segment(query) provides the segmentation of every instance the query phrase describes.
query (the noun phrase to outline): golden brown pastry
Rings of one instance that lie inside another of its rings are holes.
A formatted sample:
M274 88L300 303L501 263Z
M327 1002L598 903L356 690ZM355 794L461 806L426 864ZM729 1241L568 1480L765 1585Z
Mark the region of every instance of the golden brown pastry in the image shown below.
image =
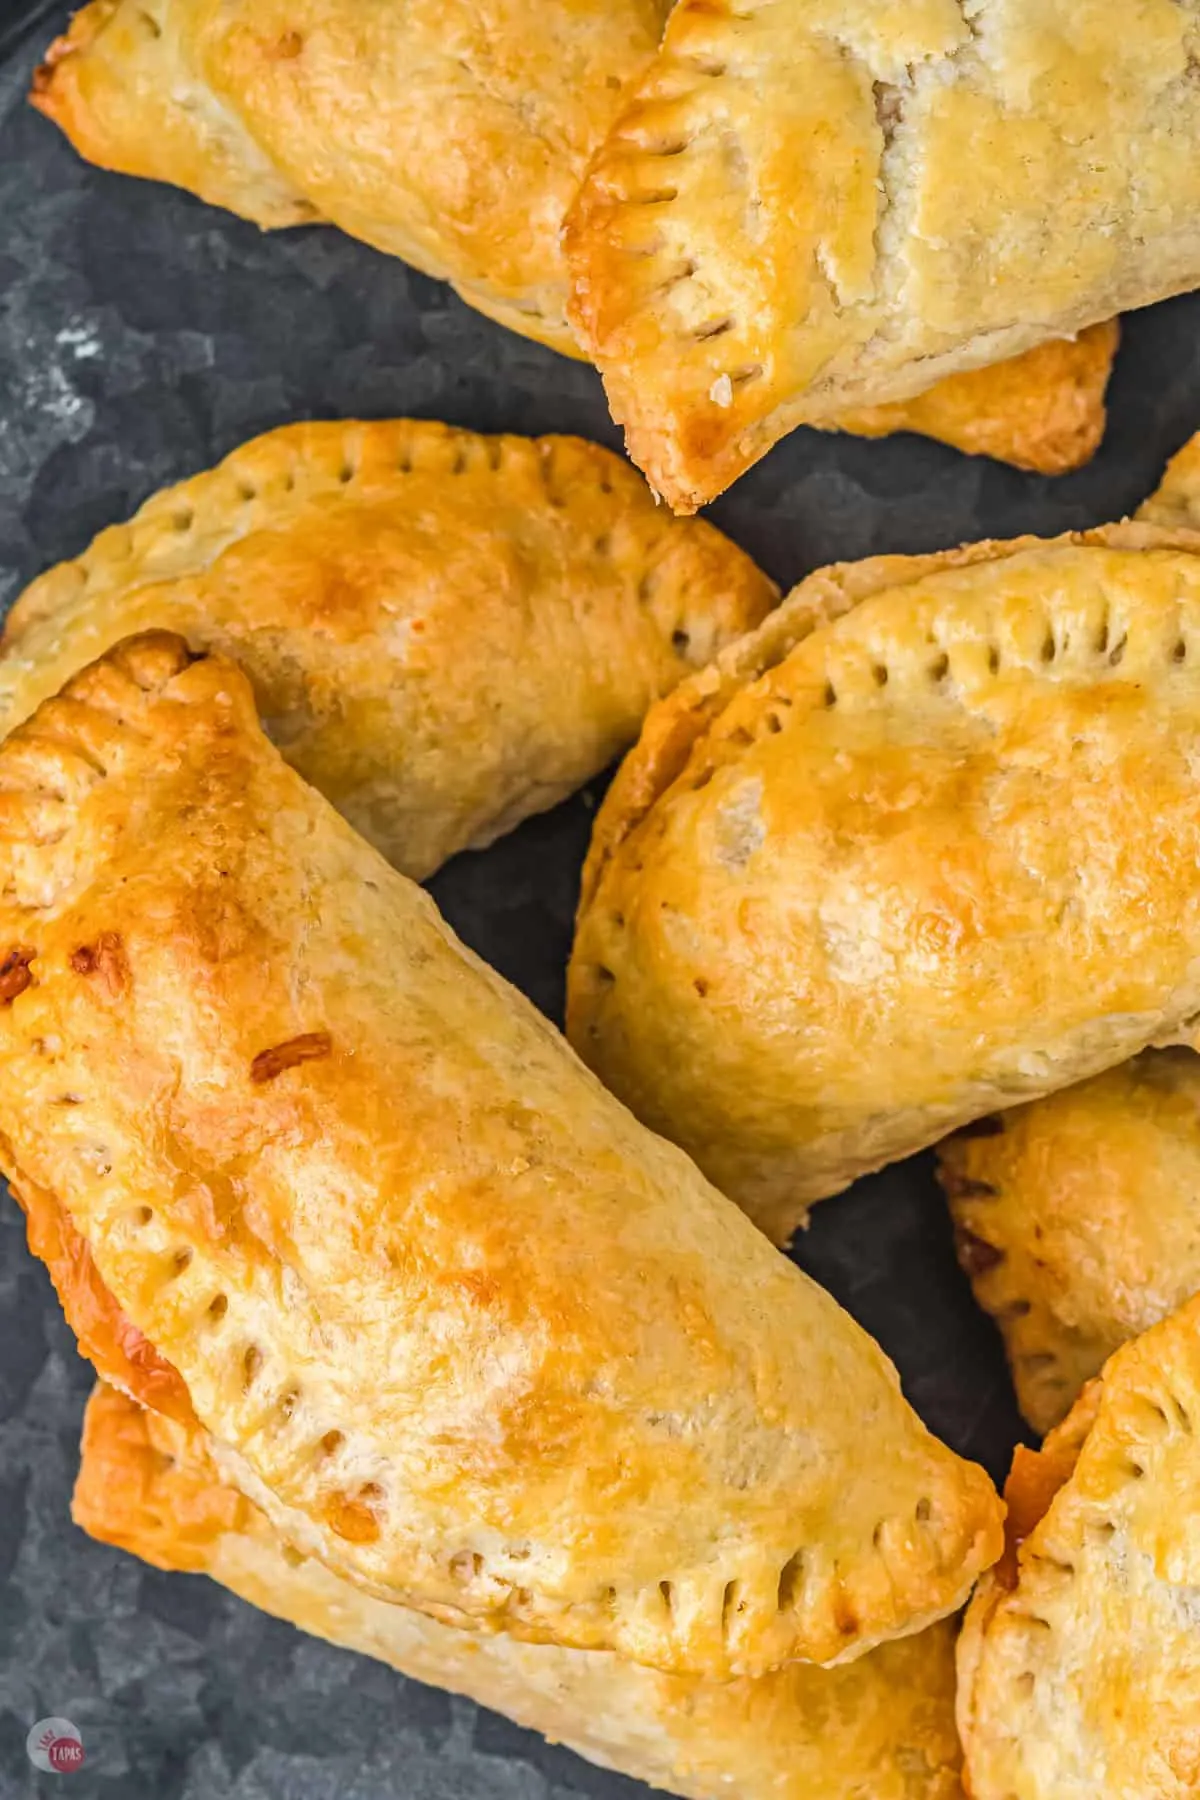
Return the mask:
M985 1475L935 1442L905 1404L889 1361L833 1301L769 1246L677 1150L646 1133L581 1067L542 1016L455 940L426 894L386 865L280 758L259 729L247 680L219 656L191 658L179 637L152 633L114 648L0 745L0 1165L32 1216L53 1208L85 1244L113 1308L177 1377L225 1475L257 1502L289 1541L388 1599L400 1595L434 1615L582 1648L610 1648L677 1673L758 1674L792 1657L832 1663L948 1614L999 1549L999 1504ZM106 1319L96 1362L137 1398L140 1372L117 1367L121 1337Z
M568 353L578 353L564 315L565 279L559 247L560 224L588 159L620 107L622 93L657 46L668 0L405 0L92 0L50 50L32 97L89 160L120 172L170 181L267 227L326 221L452 284L465 301L511 328Z
M587 1062L646 1123L675 1140L778 1241L788 1238L812 1201L984 1114L1080 1080L1152 1044L1181 1038L1200 1009L1200 821L1193 764L1200 751L1200 545L1138 524L1058 539L975 546L941 556L879 559L814 575L759 628L652 710L600 813L584 879L568 992L569 1035Z
M270 228L325 220L452 283L467 302L512 328L573 356L581 354L565 318L566 276L558 239L563 214L587 162L619 108L623 90L655 50L671 0L492 0L484 9L459 0L369 6L334 0L249 5L249 0L94 0L50 50L31 97L88 159L121 172L167 180ZM1049 474L1078 466L1093 454L1104 429L1103 395L1117 337L1111 324L906 403L839 421L867 437L904 428Z
M1200 432L1189 440L1169 463L1159 487L1141 507L1136 516L1141 520L1175 530L1200 530Z
M16 603L0 640L0 729L9 730L74 673L126 634L161 625L235 657L250 675L267 729L288 759L403 871L421 879L460 848L485 845L528 815L555 804L627 747L651 701L764 616L777 592L747 557L710 526L671 521L626 461L576 438L486 437L427 421L291 425L245 444L218 467L150 498L131 522L108 529L78 558L42 574Z
M878 0L679 0L657 56L635 81L568 214L566 240L572 295L569 311L583 347L599 367L632 456L676 511L690 511L714 497L798 423L827 423L846 408L907 399L948 375L990 364L1200 282L1200 88L1193 78L1194 20L1176 0L1138 0L1133 9L1092 0Z
M1061 475L1086 464L1099 447L1106 426L1105 393L1119 341L1119 325L1114 320L1090 327L1071 339L1051 339L1016 358L948 377L911 399L839 412L828 427L875 439L902 430L922 434L970 454L985 455L1034 472Z
M1012 1542L1009 1556L977 1590L960 1640L958 1717L967 1759L966 1787L974 1800L1180 1800L1200 1790L1200 1652L1197 1647L1197 1594L1200 1589L1200 1437L1200 1302L1194 1301L1117 1353L1039 1454L1019 1449L1008 1488Z
M833 1671L795 1663L769 1676L721 1683L658 1673L609 1655L530 1644L445 1626L403 1607L373 1599L314 1560L286 1551L261 1512L217 1475L199 1434L170 1424L102 1385L89 1400L73 1512L82 1529L166 1569L205 1572L246 1600L317 1635L385 1661L410 1677L463 1693L601 1764L696 1800L732 1793L746 1800L961 1800L954 1714L954 1626L946 1621Z
M1005 1339L1021 1410L1036 1431L1045 1432L1063 1417L1083 1385L1121 1344L1167 1315L1200 1289L1200 1056L1190 1049L1150 1051L1087 1082L968 1127L939 1147L939 1175L954 1214L960 1258L982 1306L996 1318Z

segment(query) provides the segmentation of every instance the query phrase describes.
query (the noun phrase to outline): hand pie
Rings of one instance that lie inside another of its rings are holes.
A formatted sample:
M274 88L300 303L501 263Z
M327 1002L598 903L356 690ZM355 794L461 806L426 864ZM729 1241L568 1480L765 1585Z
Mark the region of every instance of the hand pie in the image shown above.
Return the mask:
M1038 1455L1019 1448L1008 1487L1014 1549L975 1594L960 1641L958 1712L972 1800L1182 1800L1200 1785L1200 1653L1197 1623L1200 1559L1196 1522L1200 1509L1200 1302L1194 1301L1119 1352Z
M73 1513L84 1530L164 1568L205 1572L253 1604L335 1643L383 1660L410 1677L464 1693L606 1766L697 1800L735 1792L741 1800L813 1800L961 1800L954 1714L954 1626L946 1621L833 1671L793 1663L773 1675L724 1683L661 1674L616 1657L458 1630L365 1594L314 1560L287 1553L261 1512L220 1479L198 1433L173 1426L102 1385L89 1401Z
M196 647L234 655L250 676L269 732L289 760L403 871L421 879L457 850L486 844L530 814L555 804L628 747L650 702L764 616L777 592L747 557L706 523L682 529L665 515L630 465L598 446L573 438L484 437L435 423L403 420L368 424L307 424L282 428L240 448L219 467L151 498L131 522L105 531L81 557L41 576L15 605L0 643L0 728L9 729L74 673L125 635L154 625L178 630Z
M1087 1082L967 1128L939 1147L939 1174L954 1216L960 1256L981 1305L996 1318L1005 1339L1022 1413L1040 1434L1061 1420L1082 1387L1124 1341L1150 1327L1200 1290L1200 1057L1189 1049L1150 1051Z
M92 0L53 47L35 81L33 103L58 124L85 157L107 168L175 183L269 228L325 221L452 284L468 304L524 335L577 355L565 314L565 277L558 243L562 220L586 165L620 106L623 90L654 52L670 0L428 0L366 5L359 0Z
M173 182L270 228L324 220L453 284L464 300L511 328L571 355L581 354L565 318L566 276L558 240L562 217L588 161L620 107L622 92L656 49L671 0L497 0L485 13L461 0L366 8L341 0L249 4L249 0L94 0L52 48L34 86L33 103L63 129L81 154L105 167ZM1092 455L1104 430L1103 392L1115 345L1115 325L1002 364L974 381L952 383L907 405L865 412L840 423L868 436L906 428L1049 474L1078 466Z
M984 366L1200 282L1200 88L1193 78L1192 15L1175 0L1140 0L1135 12L1098 0L954 0L682 0L670 17L658 55L635 81L567 216L572 323L600 371L632 456L676 511L691 511L714 497L798 423L827 423L846 408L907 399L943 377Z
M1200 753L1200 545L1137 524L1056 540L977 545L939 557L885 558L812 576L763 625L652 710L600 813L585 875L568 991L569 1035L587 1062L646 1123L679 1143L776 1240L786 1240L813 1201L981 1115L1078 1081L1155 1043L1180 1038L1200 1008L1200 823L1193 770Z
M675 1672L756 1675L791 1658L840 1661L952 1611L999 1548L999 1503L986 1477L931 1438L902 1399L891 1363L830 1297L775 1252L675 1149L643 1130L586 1072L534 1008L461 947L423 891L391 869L281 760L259 729L247 680L219 656L191 658L179 637L150 633L114 648L0 746L0 835L7 873L0 927L0 1165L32 1216L50 1210L82 1245L114 1313L177 1378L179 1406L210 1432L219 1466L293 1544L374 1591L446 1618L582 1648L609 1648ZM139 1363L121 1357L123 1327L107 1319L95 1357L102 1373L139 1398Z

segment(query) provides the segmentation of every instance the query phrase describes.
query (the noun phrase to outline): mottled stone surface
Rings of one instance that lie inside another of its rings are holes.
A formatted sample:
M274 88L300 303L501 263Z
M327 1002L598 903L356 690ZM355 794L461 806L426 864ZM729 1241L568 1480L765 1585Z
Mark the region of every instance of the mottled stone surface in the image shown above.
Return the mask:
M595 375L476 318L445 289L329 231L269 237L178 194L89 171L22 101L36 52L66 14L53 6L22 36L19 7L0 6L0 608L45 564L71 554L160 485L204 467L252 433L296 417L417 413L484 429L571 430L615 443ZM0 1798L53 1789L106 1800L613 1800L643 1792L470 1707L319 1644L258 1614L199 1578L163 1576L83 1538L66 1515L87 1376L41 1272L26 1256L16 1208L0 1201ZM881 446L798 433L714 508L714 516L784 583L828 559L1100 522L1134 506L1200 417L1200 296L1131 319L1113 387L1113 426L1091 469L1060 482L1028 477L908 438ZM893 1169L821 1209L797 1256L884 1342L923 1416L956 1447L1002 1472L1018 1427L997 1343L955 1268L943 1208L924 1158ZM461 858L433 884L460 933L556 1015L577 876L596 796L584 795L482 856ZM49 1713L69 1715L84 1732L88 1766L71 1777L34 1776L23 1752L28 1725Z

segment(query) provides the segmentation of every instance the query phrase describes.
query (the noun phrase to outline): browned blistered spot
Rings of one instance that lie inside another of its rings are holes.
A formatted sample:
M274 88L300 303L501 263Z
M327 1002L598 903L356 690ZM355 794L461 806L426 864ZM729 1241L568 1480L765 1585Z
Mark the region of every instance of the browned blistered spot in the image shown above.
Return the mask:
M836 1628L842 1636L849 1637L859 1631L861 1622L851 1601L842 1588L838 1586L833 1595L833 1609Z
M303 39L301 33L295 30L290 30L281 36L277 41L272 54L279 60L292 60L299 56L303 47Z
M257 1084L272 1080L285 1070L301 1063L326 1057L331 1053L332 1041L328 1031L318 1031L303 1034L260 1052L253 1059L250 1071L251 1080Z
M34 949L26 947L14 947L7 952L0 964L0 1006L9 1006L16 998L33 984L33 977L29 966L37 953Z
M70 965L75 972L86 977L95 977L110 997L117 998L125 992L129 984L129 969L119 933L106 931L99 934L94 943L79 946L70 955Z
M382 1498L382 1491L374 1484L368 1484L357 1498L338 1494L327 1502L325 1510L327 1522L335 1534L348 1542L365 1544L377 1542L380 1534L379 1521L369 1502Z
M955 1233L956 1245L959 1262L969 1277L974 1280L984 1275L1004 1261L1005 1252L965 1227L959 1226Z

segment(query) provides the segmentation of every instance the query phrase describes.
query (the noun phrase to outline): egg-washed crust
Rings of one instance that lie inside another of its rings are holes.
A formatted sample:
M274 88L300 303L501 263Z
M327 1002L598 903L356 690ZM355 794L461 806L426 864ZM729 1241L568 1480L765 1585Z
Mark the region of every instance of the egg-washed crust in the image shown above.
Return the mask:
M261 715L284 756L404 872L422 879L457 850L486 844L530 814L556 804L630 745L651 702L766 615L778 592L752 561L707 523L672 520L628 463L600 446L572 437L485 436L423 420L288 425L243 445L217 467L151 497L129 523L106 529L81 556L43 573L14 605L0 642L0 729L11 729L79 669L131 632L160 626L182 632L193 647L232 655L251 677Z
M273 164L235 111L224 105L194 65L188 34L194 9L160 3L142 5L126 0L94 0L73 15L68 31L53 42L33 77L30 102L63 131L81 156L104 169L170 182L269 229L320 222L318 212Z
M492 14L491 34L462 9L382 8L369 26L341 0L255 12L249 27L234 8L224 28L202 5L171 1L93 0L52 47L34 82L33 103L62 128L82 155L106 168L172 182L271 229L327 220L454 283L470 305L571 356L580 354L564 315L566 280L555 228L586 161L620 104L622 89L656 49L667 0L621 0L615 5L538 7L533 20L528 0L509 0ZM1104 325L1076 340L1046 345L975 378L953 378L924 397L841 420L842 428L869 436L906 429L1048 474L1076 467L1092 454L1104 429L1103 395L1116 329ZM424 70L380 111L373 99L382 66ZM406 143L434 131L438 141L427 155L405 155ZM504 94L520 45L520 93ZM450 68L449 94L437 86Z
M205 1572L243 1598L309 1632L387 1662L410 1677L466 1694L594 1761L694 1800L710 1800L734 1786L741 1800L850 1800L869 1792L872 1800L961 1800L954 1715L954 1625L948 1620L833 1671L795 1663L772 1675L723 1683L662 1674L619 1659L448 1627L402 1606L374 1600L315 1561L285 1548L261 1512L219 1478L199 1433L176 1428L101 1385L88 1403L73 1513L81 1528L162 1568Z
M676 1149L650 1136L592 1079L537 1011L459 945L422 891L390 869L280 759L260 731L241 672L162 633L127 641L81 675L0 746L0 838L6 874L0 932L13 973L0 1008L0 1165L21 1191L42 1189L66 1210L124 1316L179 1373L224 1470L296 1544L377 1591L450 1619L583 1648L609 1648L679 1673L758 1674L791 1658L841 1661L953 1611L1000 1547L1000 1504L984 1474L935 1442L903 1401L892 1365L830 1297L772 1250Z
M589 902L612 855L681 772L694 745L738 693L780 665L793 649L818 627L844 615L864 600L892 588L913 585L942 570L970 567L1054 542L1029 535L1012 540L985 540L919 556L885 555L821 567L797 584L756 630L740 637L648 711L637 743L623 760L597 817L582 878L580 913ZM1200 432L1169 464L1161 484L1137 512L1135 520L1161 529L1140 535L1127 524L1063 537L1062 543L1108 540L1135 548L1187 542L1179 534L1188 529L1187 504L1196 495L1196 522L1200 525Z
M1200 433L1196 433L1169 462L1159 486L1138 511L1136 517L1144 522L1174 530L1200 530Z
M972 455L984 455L1033 472L1056 475L1079 469L1091 459L1102 441L1106 424L1105 394L1119 342L1119 326L1116 320L1095 325L1071 338L1050 340L1015 358L946 378L912 399L838 413L831 427L872 439L900 431L916 432Z
M959 1650L959 1718L972 1800L1084 1800L1084 1796L1121 1795L1123 1800L1180 1800L1196 1792L1200 1774L1195 1721L1200 1714L1200 1632L1195 1601L1200 1578L1196 1525L1200 1493L1200 1300L1193 1301L1117 1353L1038 1456L1022 1451L1008 1488L1013 1515L1026 1514L1026 1534L1017 1554L982 1582L968 1612Z
M1003 1334L1022 1414L1040 1434L1060 1422L1081 1389L1119 1346L1172 1312L1200 1288L1200 1056L1190 1049L1149 1051L1087 1082L968 1127L938 1147L939 1177L954 1216L959 1255L980 1304L995 1318Z
M1192 15L1173 0L1140 0L1136 20L1099 0L887 0L682 0L670 17L660 51L636 83L590 168L566 221L571 316L583 347L598 365L632 457L675 511L691 511L714 497L798 423L828 423L848 408L906 400L947 376L995 363L1200 282L1200 90L1192 77Z
M626 87L655 51L669 1L500 0L484 9L469 0L410 0L404 5L356 5L353 0L92 0L50 50L34 81L32 99L86 158L112 170L171 182L269 228L325 221L452 284L466 302L512 329L570 355L579 354L565 317L566 281L558 242L562 219L589 158L618 111Z
M1200 1005L1191 933L1200 933L1199 840L1184 749L1200 658L1200 559L1196 539L1129 524L1055 540L975 545L939 558L884 558L811 576L760 629L654 709L602 808L585 877L568 987L568 1032L581 1055L642 1119L680 1144L778 1242L792 1234L810 1202L982 1115L1087 1077L1153 1043L1177 1040ZM1123 830L1146 851L1136 864L1124 851Z

